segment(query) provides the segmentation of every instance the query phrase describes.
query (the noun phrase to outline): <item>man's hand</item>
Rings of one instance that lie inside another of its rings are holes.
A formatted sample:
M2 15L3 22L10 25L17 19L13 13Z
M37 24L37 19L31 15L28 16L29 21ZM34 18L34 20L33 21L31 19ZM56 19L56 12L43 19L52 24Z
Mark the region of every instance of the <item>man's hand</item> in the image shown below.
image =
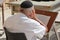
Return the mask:
M48 27L46 27L46 32L48 32Z

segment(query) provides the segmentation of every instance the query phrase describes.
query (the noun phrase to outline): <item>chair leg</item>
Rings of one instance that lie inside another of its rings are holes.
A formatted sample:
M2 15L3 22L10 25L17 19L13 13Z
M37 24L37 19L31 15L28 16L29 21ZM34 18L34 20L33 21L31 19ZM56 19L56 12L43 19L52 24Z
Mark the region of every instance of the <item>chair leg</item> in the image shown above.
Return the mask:
M55 28L53 26L55 33L55 34L57 38L57 40L60 40L59 37L59 36Z
M4 6L2 4L2 24L4 24Z
M57 40L60 40L59 37L59 36L56 30L55 29L54 27L55 34L57 38Z
M47 40L50 40L49 36L49 32L47 35Z

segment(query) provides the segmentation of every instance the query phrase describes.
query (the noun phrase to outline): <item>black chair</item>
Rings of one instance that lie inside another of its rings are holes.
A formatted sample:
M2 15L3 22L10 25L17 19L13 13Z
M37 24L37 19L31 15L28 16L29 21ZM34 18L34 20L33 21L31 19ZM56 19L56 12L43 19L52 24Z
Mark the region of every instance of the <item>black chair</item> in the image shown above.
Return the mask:
M4 26L4 30L6 35L6 40L27 40L27 39L24 33L15 33L9 32Z

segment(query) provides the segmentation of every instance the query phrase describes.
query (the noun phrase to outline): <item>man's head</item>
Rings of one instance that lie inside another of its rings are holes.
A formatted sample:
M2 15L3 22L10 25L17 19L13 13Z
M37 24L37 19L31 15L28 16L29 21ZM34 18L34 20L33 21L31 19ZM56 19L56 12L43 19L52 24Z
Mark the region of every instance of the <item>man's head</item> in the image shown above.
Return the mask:
M35 14L35 10L33 4L29 1L26 1L22 2L20 6L23 13L28 17L32 18Z

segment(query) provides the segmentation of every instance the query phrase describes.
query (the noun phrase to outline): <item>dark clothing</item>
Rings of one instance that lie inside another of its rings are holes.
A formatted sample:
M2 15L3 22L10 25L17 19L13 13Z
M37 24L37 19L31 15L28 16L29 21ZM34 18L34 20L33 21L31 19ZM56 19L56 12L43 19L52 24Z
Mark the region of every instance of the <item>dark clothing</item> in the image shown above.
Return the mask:
M23 33L12 33L10 32L4 27L5 32L6 36L6 40L27 40L25 34Z

